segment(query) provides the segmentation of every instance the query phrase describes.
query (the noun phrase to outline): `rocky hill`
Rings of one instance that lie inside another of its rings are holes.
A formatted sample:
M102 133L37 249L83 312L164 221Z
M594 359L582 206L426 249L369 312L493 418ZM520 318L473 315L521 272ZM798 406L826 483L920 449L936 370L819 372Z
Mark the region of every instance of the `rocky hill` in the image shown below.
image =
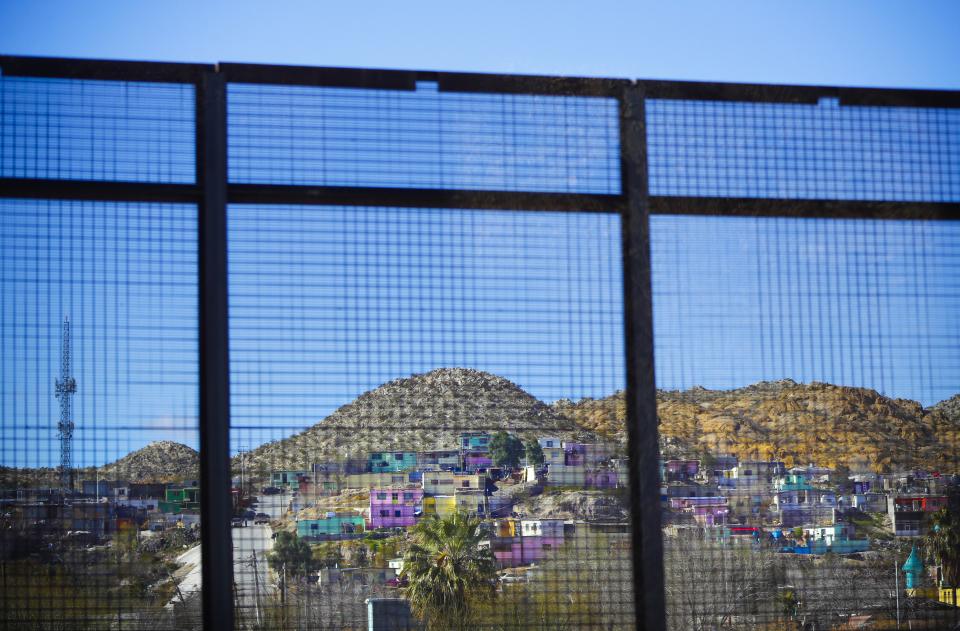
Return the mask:
M740 457L779 458L792 465L814 462L826 466L868 467L878 471L913 468L955 472L960 470L960 397L955 397L926 409L915 401L885 397L874 390L819 383L802 384L789 380L763 382L734 390L709 390L697 387L686 391L657 391L661 441L668 455L734 454ZM575 403L560 401L554 407L586 429L624 441L625 409L623 392L603 399L589 399Z
M148 481L177 481L187 479L198 479L199 471L199 455L197 451L183 444L170 441L156 441L115 461L100 468L100 478L120 479L143 482Z
M198 479L199 471L199 455L197 451L183 444L170 441L156 441L113 462L97 468L91 467L78 468L74 472L74 481L93 480L97 475L102 480L125 480L133 482L167 482ZM37 468L17 468L0 466L0 487L5 489L39 487L58 487L60 483L57 469L49 467Z
M245 455L247 470L264 471L280 468L302 468L314 462L364 456L371 451L427 450L456 448L458 435L462 431L488 431L509 430L525 437L553 434L567 440L587 434L571 420L506 379L482 371L460 368L444 368L391 381L363 394L308 429L289 438L263 445ZM234 458L234 469L239 470L239 458Z

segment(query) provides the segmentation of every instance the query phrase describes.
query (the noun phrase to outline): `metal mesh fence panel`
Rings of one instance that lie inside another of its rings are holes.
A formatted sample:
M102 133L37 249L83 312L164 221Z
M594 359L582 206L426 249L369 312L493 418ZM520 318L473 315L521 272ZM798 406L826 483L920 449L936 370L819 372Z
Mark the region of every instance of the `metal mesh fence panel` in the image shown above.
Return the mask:
M594 409L623 388L624 349L619 217L611 214L308 206L231 205L229 212L233 474L251 508L241 508L233 531L240 623L245 628L357 628L394 622L416 628L633 628L633 615L624 426Z
M229 179L235 183L461 189L616 194L620 187L617 100L609 98L531 95L462 94L438 91L436 83L419 82L415 91L229 84Z
M195 91L193 85L183 84L0 76L0 177L170 183L191 183L195 181L194 124Z
M0 562L0 627L7 629L172 629L198 622L199 498L197 490L197 360L196 209L193 205L3 199L0 203L0 302L0 432L2 436Z
M957 202L960 198L960 109L847 106L832 98L822 98L818 105L652 99L646 100L650 195L674 196Z

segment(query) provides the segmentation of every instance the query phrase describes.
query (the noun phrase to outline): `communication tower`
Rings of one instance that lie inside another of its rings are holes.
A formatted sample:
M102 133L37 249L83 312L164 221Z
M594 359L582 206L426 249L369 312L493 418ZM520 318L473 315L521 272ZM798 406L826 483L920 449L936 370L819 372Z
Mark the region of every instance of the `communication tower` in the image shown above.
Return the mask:
M61 370L60 378L55 381L55 388L56 396L60 402L60 419L58 425L58 434L60 442L60 467L59 471L62 496L65 497L72 493L73 488L72 455L72 447L74 427L72 416L72 398L76 390L76 382L71 373L71 334L69 317L65 317L62 325Z

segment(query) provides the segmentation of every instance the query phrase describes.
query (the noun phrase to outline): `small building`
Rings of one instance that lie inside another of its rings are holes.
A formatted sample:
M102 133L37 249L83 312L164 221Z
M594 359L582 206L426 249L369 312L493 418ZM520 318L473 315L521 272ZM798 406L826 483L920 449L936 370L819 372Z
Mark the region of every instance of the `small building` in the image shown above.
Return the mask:
M429 471L423 472L422 483L424 493L428 495L448 495L460 490L478 490L485 491L487 487L487 478L485 474L469 473L457 473L450 471Z
M890 495L888 499L887 508L895 536L913 537L924 536L928 533L930 519L933 513L947 505L947 496L917 495Z
M463 470L470 472L475 472L479 470L484 470L490 468L493 464L492 459L488 453L483 452L473 452L471 453L465 453L463 457Z
M565 464L565 457L563 448L559 446L557 447L543 447L542 450L544 457L544 463L547 467Z
M682 460L675 459L666 461L663 466L663 479L667 482L683 482L692 480L698 475L700 466L700 460L690 460L692 459Z
M303 519L297 520L297 535L301 538L334 539L339 538L343 535L357 534L365 531L365 521L362 515L352 512L328 512L323 518L315 519Z
M279 471L275 471L271 473L271 486L279 488L285 488L289 490L297 489L299 487L300 479L304 477L309 477L311 472L306 470L283 470Z
M417 467L421 469L435 468L441 470L451 470L460 467L460 456L458 450L433 450L429 451L417 452Z
M407 487L372 488L369 495L370 515L370 526L374 529L382 528L409 527L415 525L417 517L422 512L423 498L423 488Z
M488 498L484 491L470 490L458 490L455 495L456 510L471 515L485 518L489 515Z
M456 513L457 509L456 497L453 495L431 495L423 498L423 515L435 515L441 518L446 518Z
M537 442L542 449L555 448L562 449L562 442L560 438L554 437L540 437Z
M410 471L416 469L417 465L417 452L412 452L399 451L397 452L373 452L369 454L368 463L370 473L389 472L397 472Z
M489 433L481 431L474 431L470 432L464 432L460 434L458 443L461 452L465 453L487 453L489 450L489 444L492 437Z
M610 489L617 488L620 484L619 474L615 471L601 469L599 470L586 470L585 477L584 487L594 489Z

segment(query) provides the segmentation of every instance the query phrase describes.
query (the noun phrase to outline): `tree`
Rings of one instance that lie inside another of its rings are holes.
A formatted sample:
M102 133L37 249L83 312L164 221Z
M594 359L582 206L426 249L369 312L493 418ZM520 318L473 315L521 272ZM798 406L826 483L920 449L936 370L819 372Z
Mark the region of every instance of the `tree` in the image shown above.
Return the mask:
M960 587L960 502L955 491L951 496L951 501L949 505L933 514L930 529L925 539L925 547L931 560L941 566L943 587Z
M530 439L525 444L525 454L528 464L535 466L542 466L545 461L544 453L538 441L534 439Z
M267 557L271 568L278 572L283 572L291 576L300 576L309 573L313 565L313 557L311 547L306 541L299 539L295 533L283 531L278 533L273 549Z
M490 440L489 447L491 458L494 464L498 466L513 468L517 467L524 452L524 447L522 441L514 435L504 431L499 431Z
M420 521L411 531L412 542L404 558L401 580L406 582L404 592L416 616L425 621L429 631L466 629L473 623L477 604L490 601L494 597L497 581L496 561L489 549L481 549L479 544L483 536L480 531L480 520L460 511L442 520L434 515L432 519Z

